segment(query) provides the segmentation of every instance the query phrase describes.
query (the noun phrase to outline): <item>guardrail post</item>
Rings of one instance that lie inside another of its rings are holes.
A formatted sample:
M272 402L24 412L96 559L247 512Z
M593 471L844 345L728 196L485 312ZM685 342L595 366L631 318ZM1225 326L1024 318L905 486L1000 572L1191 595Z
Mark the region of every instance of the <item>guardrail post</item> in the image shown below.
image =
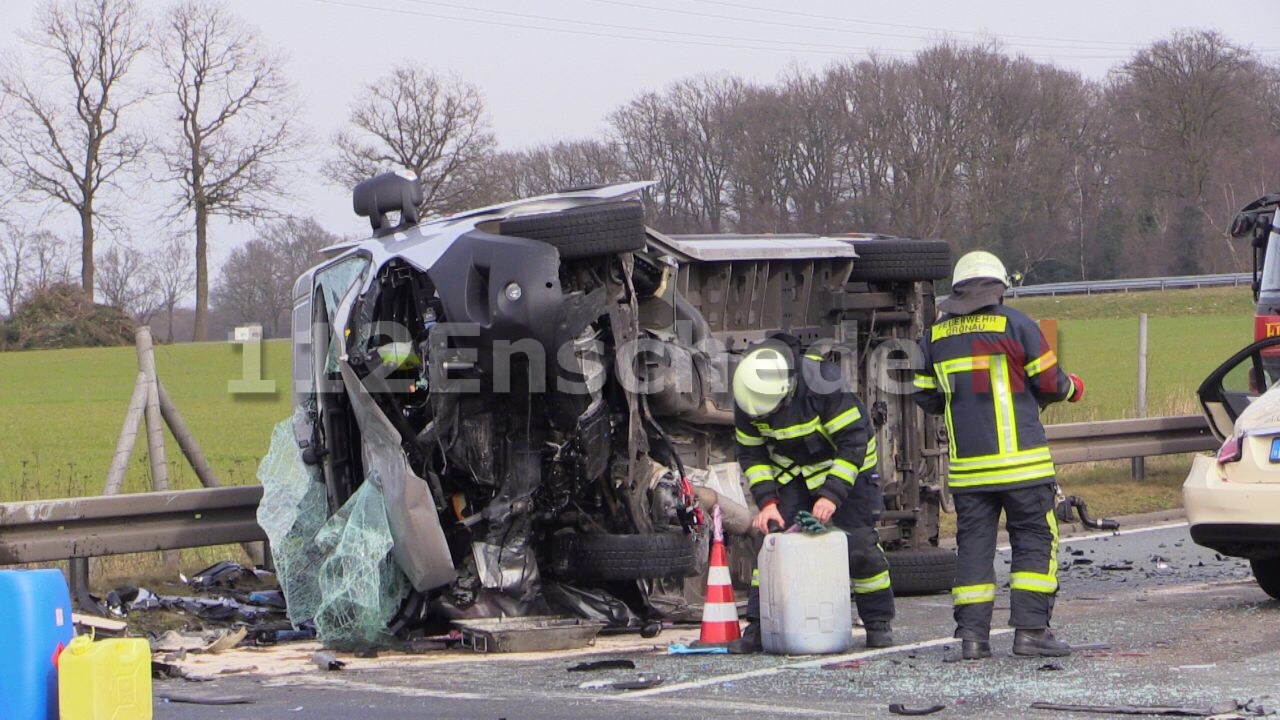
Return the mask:
M1141 313L1139 317L1139 326L1137 376L1137 414L1139 418L1147 418L1147 381L1148 317L1146 313ZM1131 459L1131 475L1134 480L1145 480L1145 458L1140 456Z
M84 557L71 557L69 561L68 571L69 589L75 606L82 611L100 615L106 615L101 606L91 596L89 587L90 579L90 558Z
M156 370L153 342L149 326L143 325L136 330L136 345L140 371L146 378L148 395L145 410L149 457L153 490L160 492L169 490L168 469L165 450L164 426L159 398L158 377ZM180 563L180 555L175 551L164 551L163 557L166 570L172 573L177 573Z

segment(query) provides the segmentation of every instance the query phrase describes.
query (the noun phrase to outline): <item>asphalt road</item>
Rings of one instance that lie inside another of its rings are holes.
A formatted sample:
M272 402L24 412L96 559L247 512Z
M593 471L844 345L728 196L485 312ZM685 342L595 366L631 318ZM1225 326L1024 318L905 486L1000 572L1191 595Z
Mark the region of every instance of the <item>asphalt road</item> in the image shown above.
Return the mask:
M941 704L947 708L933 717L1089 717L1028 708L1032 702L1204 706L1227 700L1267 699L1266 704L1280 705L1280 604L1256 588L1246 562L1221 557L1192 543L1183 524L1108 536L1064 539L1055 626L1060 636L1075 644L1107 643L1110 647L1052 660L1010 656L1011 631L1001 628L992 639L996 657L983 661L959 661L947 595L899 599L895 633L900 645L888 651L865 651L860 637L847 655L818 657L667 655L667 643L696 638L696 630L668 630L655 639L604 637L591 651L533 656L478 655L465 650L350 660L341 672L321 672L307 662L314 645L281 646L268 651L238 651L203 670L217 678L209 682L166 681L155 685L157 719L252 718L334 720L421 718L601 718L890 717L889 703L918 707ZM177 693L208 698L249 697L253 704L218 706L166 702L158 698ZM634 660L636 670L566 672L581 661L616 658ZM600 687L608 682L656 676L663 682L647 690L622 691ZM1007 589L997 598L996 625L1007 620ZM996 562L1007 577L1007 551Z

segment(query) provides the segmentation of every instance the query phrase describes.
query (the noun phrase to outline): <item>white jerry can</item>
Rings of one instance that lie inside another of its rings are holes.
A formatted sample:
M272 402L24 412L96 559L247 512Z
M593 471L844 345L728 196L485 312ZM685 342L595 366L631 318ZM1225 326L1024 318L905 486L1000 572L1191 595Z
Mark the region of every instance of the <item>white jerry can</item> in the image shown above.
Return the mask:
M758 559L760 582L760 617L763 647L766 652L778 654L826 654L846 651L852 646L852 611L846 534L834 531L814 535L799 533L771 533L766 535Z

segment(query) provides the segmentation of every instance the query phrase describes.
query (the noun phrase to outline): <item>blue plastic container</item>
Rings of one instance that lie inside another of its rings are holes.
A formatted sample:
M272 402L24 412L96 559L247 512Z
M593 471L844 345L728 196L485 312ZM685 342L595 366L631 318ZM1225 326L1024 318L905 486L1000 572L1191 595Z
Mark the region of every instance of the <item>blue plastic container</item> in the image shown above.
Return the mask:
M0 720L58 720L57 656L70 642L74 634L69 590L62 573L55 569L36 570L0 570Z

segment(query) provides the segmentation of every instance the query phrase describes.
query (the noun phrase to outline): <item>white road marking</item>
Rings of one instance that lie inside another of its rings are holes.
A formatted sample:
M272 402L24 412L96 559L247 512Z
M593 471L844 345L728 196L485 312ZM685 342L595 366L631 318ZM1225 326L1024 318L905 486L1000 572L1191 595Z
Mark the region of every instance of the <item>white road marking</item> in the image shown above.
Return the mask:
M345 690L353 690L396 695L404 697L420 697L474 700L493 699L492 695L472 693L434 690L351 680L348 673L332 673L331 675L298 677L290 676L271 680L261 683L265 687L302 687L323 688L336 687Z
M1066 538L1061 539L1059 545L1068 545L1073 543L1112 537L1130 535L1189 526L1187 521L1176 522L1118 531L1117 532L1105 531L1092 534ZM1008 545L1002 545L996 548L1000 551L1009 551L1012 547Z
M948 636L909 644L837 655L822 656L817 659L785 664L766 668L711 677L703 679L631 692L618 698L624 700L640 698L721 684L723 683L769 676L792 670L810 669L844 661L870 658L900 652L939 646L950 643L959 643L958 639ZM992 630L992 637L1013 632L1011 628Z

